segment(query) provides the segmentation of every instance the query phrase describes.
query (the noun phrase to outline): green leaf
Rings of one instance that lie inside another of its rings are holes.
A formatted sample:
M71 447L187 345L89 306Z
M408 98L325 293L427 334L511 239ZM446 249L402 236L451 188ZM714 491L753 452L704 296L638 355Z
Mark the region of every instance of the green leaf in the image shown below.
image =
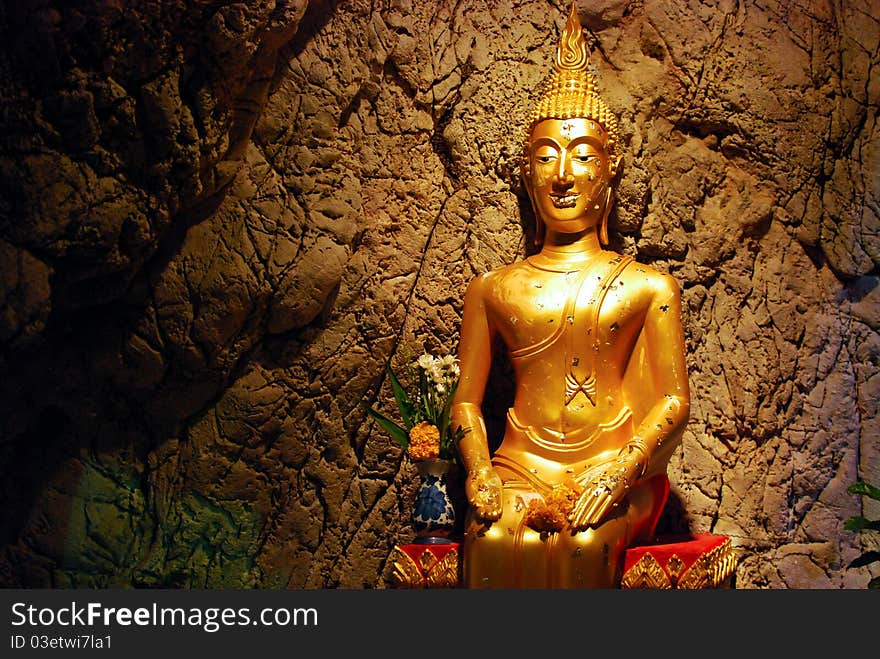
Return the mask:
M451 409L457 389L459 383L455 382L450 388L441 413L438 426L441 430L444 436L449 436L449 432Z
M864 553L849 563L848 567L851 568L863 567L877 561L880 561L880 551L872 550Z
M389 364L387 370L392 389L393 394L405 426L407 428L412 428L415 424L413 418L413 406L404 388Z
M880 489L871 485L864 481L858 481L847 488L849 493L864 495L876 500L880 501Z
M370 417L374 419L391 437L401 445L404 449L408 447L409 441L409 435L406 429L403 428L381 413L371 408L365 404L363 405Z
M459 444L466 432L460 424L455 431L451 434L449 452L462 467L463 463L460 455Z
M419 408L423 419L432 423L435 421L432 417L428 397L428 391L427 376L425 370L420 368L419 379Z
M459 425L454 431L452 430L451 409L453 405L459 382L455 381L451 386L442 411L441 420L443 432L443 436L445 439L445 447L447 454L452 455L458 460L458 444L465 434L464 429Z
M876 531L880 530L880 520L870 520L862 516L853 516L846 520L844 528L851 531L872 530Z

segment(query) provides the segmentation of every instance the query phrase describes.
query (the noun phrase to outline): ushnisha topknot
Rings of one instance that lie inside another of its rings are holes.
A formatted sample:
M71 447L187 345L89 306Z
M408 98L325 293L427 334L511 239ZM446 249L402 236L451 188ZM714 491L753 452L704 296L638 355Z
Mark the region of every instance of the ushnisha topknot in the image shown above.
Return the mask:
M619 132L617 119L601 99L596 90L596 78L590 70L589 53L577 11L576 0L574 0L558 47L555 63L556 70L546 82L537 104L530 114L525 131L523 158L527 163L529 138L534 127L539 121L546 119L560 119L583 118L593 120L602 126L609 136L608 147L609 156L618 154Z

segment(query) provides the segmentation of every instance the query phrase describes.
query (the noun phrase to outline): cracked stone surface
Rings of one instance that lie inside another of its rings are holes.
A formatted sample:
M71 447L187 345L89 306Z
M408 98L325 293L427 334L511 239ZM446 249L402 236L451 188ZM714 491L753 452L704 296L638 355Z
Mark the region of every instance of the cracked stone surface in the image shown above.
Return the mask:
M390 586L392 546L410 537L408 516L416 485L415 469L361 408L361 401L393 411L385 364L401 368L419 353L456 350L463 294L471 277L521 258L531 250L533 216L515 169L523 121L538 85L549 72L568 3L533 0L133 3L40 1L0 8L0 126L0 495L4 509L0 579L7 586L96 587L385 588ZM878 539L843 530L847 516L880 512L845 489L860 477L880 485L880 280L880 141L878 137L880 14L870 0L839 3L609 0L579 4L604 98L620 118L626 152L611 224L613 247L674 275L682 287L692 393L691 421L671 465L672 497L660 528L729 534L739 557L734 583L740 588L863 588L879 568L847 568L860 551L878 547ZM485 411L490 431L498 433L509 390L503 363L493 373Z

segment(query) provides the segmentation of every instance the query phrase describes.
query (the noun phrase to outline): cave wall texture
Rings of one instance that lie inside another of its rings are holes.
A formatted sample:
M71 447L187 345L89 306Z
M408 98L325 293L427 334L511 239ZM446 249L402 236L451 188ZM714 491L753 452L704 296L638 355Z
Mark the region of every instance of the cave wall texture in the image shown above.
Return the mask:
M471 277L523 257L529 248L532 216L514 167L524 116L551 63L569 4L564 0L368 0L272 2L34 0L0 3L0 343L1 584L33 587L384 588L390 585L392 546L406 536L416 471L393 442L365 417L360 401L394 410L384 371L422 353L455 351L464 290ZM585 0L578 3L604 97L621 119L626 154L611 225L613 247L674 275L682 287L692 395L691 421L670 467L673 495L663 528L729 534L738 552L738 588L864 588L873 572L846 567L874 539L844 530L846 516L879 511L845 490L859 478L880 482L880 286L880 127L880 11L873 0ZM499 373L486 406L490 422L502 412L507 384Z

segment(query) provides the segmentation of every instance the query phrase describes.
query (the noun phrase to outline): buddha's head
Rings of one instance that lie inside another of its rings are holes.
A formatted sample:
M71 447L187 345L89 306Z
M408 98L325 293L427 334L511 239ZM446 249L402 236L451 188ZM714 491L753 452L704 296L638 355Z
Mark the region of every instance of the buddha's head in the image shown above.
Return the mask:
M544 226L561 233L574 233L598 226L600 240L607 245L607 220L613 201L612 184L620 164L618 127L617 120L597 94L595 77L589 69L589 55L574 1L557 52L555 72L545 85L528 122L521 160L521 172L537 218L536 242L543 240Z

